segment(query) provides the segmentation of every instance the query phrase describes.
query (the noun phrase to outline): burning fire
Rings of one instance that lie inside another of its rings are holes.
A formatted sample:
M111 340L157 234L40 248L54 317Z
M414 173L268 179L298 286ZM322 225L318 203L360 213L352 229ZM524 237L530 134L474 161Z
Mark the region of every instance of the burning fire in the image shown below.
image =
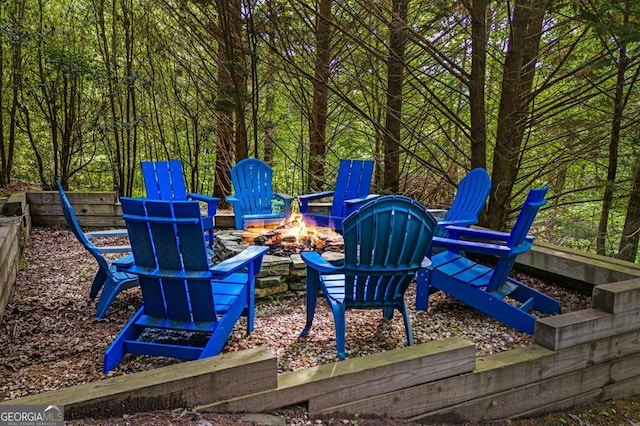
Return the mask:
M281 237L286 240L294 238L296 244L301 244L303 239L313 238L316 233L312 231L311 227L307 227L301 214L293 214L288 222L285 220L282 221L280 225L283 230Z
M278 225L270 228L264 227L250 227L242 232L242 236L244 241L250 244L254 244L270 246L270 254L274 254L278 255L288 253L298 253L304 251L316 250L321 252L326 250L335 251L341 251L343 247L343 243L342 236L338 233L329 228L320 227L306 224L301 214L294 214L287 220L282 222Z

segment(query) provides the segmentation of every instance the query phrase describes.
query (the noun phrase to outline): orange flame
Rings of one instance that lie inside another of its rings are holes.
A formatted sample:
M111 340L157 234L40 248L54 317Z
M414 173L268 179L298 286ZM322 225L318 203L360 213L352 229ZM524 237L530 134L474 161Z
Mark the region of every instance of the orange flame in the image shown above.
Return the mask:
M306 225L301 214L293 214L287 223L287 227L283 233L283 237L290 237L295 238L296 244L300 244L302 239L310 237L309 229Z

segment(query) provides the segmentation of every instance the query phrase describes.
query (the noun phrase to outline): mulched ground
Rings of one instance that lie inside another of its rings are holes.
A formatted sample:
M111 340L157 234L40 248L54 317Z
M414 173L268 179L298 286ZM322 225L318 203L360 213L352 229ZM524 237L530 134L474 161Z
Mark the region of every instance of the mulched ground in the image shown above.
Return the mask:
M107 374L102 373L102 354L115 336L140 305L139 289L131 289L119 294L104 320L94 321L95 302L88 300L88 293L95 270L95 263L65 227L33 228L27 247L24 268L19 274L14 295L6 310L0 330L0 400L7 400L100 379L149 369L180 362L172 359L127 355L118 367ZM240 321L223 351L235 351L258 346L268 346L277 356L280 371L290 371L336 361L333 321L329 310L320 301L311 335L304 339L297 338L305 323L304 296L299 294L288 294L258 301L255 330L248 338L244 333L245 323ZM414 312L413 288L407 295L415 341L421 343L452 336L460 336L477 344L477 355L481 356L531 344L531 337L503 325L443 295L432 296L428 312ZM358 357L407 345L401 315L396 315L392 321L383 321L378 311L349 311L347 317L347 357ZM149 413L122 419L129 424L142 424L144 415L149 422L164 424L193 424L202 420L214 424L235 424L240 417L209 418L190 412ZM563 312L583 309L590 306L590 298L564 289L554 283L546 283L521 275L519 279L561 300ZM300 408L280 414L287 418L288 424L316 424L314 420L307 419ZM355 424L383 424L384 418L371 423L358 418ZM323 424L344 424L345 419L336 419L336 423L326 420ZM407 424L400 420L388 424Z

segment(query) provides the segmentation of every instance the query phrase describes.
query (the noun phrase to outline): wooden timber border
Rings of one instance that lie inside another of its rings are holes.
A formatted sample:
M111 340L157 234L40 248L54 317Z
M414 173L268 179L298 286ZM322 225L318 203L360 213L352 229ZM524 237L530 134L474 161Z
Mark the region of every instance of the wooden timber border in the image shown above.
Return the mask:
M403 418L422 423L476 423L498 419L535 416L576 406L640 393L640 265L574 251L546 244L537 243L528 254L520 256L518 266L535 275L549 276L561 284L592 292L592 308L541 319L536 322L533 345L483 357L476 357L474 344L460 338L450 338L297 371L278 374L276 357L266 348L258 348L107 379L8 401L1 404L64 404L67 419L114 416L158 409L190 408L215 412L267 412L293 404L306 404L311 416L359 415ZM27 193L25 205L34 225L50 224L43 211L55 216L56 207L52 198L46 208L34 202L49 193ZM107 225L87 216L84 226L120 226L119 218L104 214ZM86 195L86 216L97 210ZM70 199L75 206L81 199L70 193ZM119 214L117 205L111 207L115 215Z

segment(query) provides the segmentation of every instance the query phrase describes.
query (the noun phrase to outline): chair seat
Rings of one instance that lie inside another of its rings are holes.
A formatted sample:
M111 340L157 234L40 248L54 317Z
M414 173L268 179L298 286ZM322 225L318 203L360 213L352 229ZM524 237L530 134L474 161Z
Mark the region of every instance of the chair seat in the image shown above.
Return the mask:
M489 283L492 277L493 269L487 266L475 262L457 253L450 251L443 251L431 257L432 263L432 267L436 269L447 276L454 277L461 282L476 287L486 287Z
M233 274L236 276L220 281L212 281L212 286L215 297L215 301L214 308L219 316L226 314L232 306L238 302L242 298L246 299L246 286L241 282L246 282L247 278L246 274ZM135 322L137 326L175 330L199 332L213 332L219 324L219 321L180 321L163 317L154 317L143 313ZM245 300L239 303L245 303Z

